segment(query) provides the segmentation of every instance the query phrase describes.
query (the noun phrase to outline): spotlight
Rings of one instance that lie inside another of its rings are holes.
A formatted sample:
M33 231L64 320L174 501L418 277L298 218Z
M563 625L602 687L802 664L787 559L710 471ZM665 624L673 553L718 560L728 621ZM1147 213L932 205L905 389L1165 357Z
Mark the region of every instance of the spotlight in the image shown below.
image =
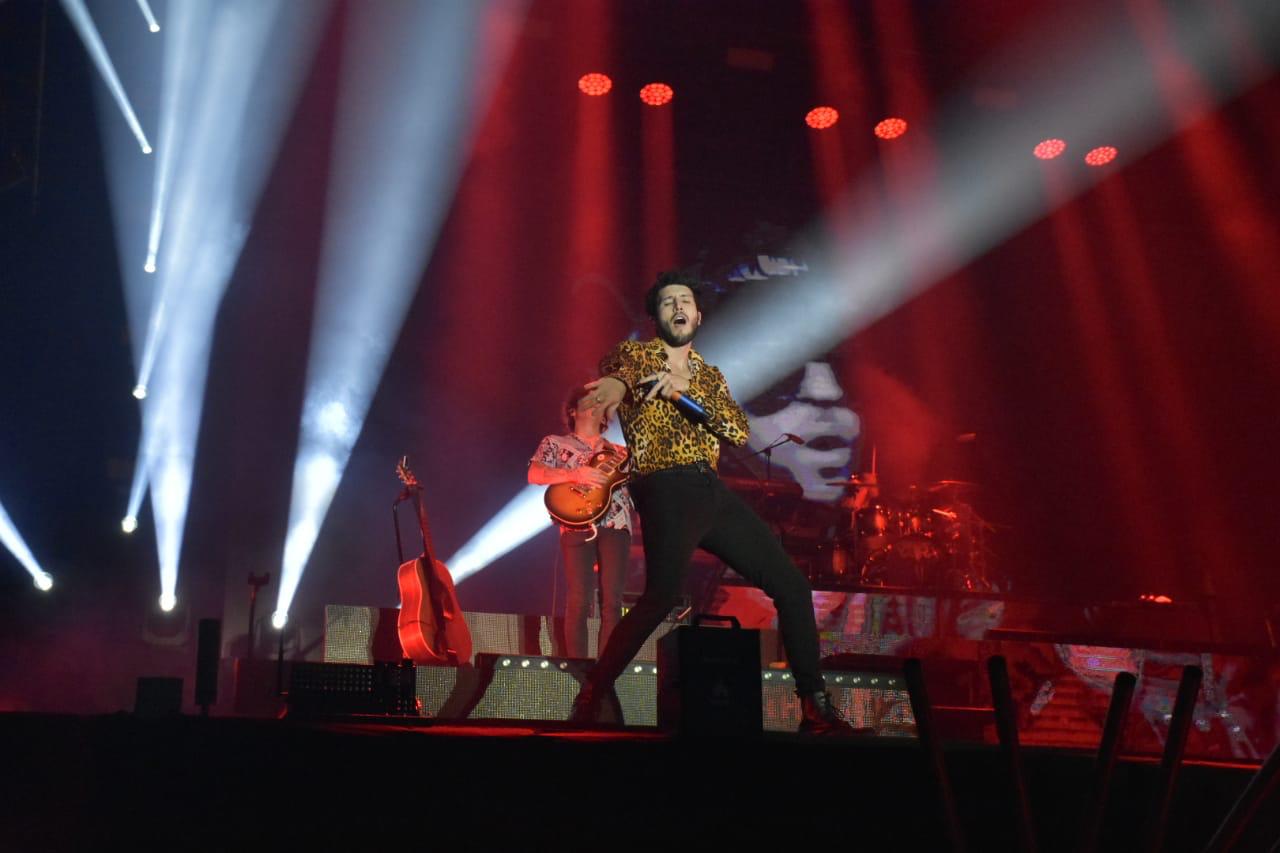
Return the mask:
M336 139L330 162L325 223L291 499L275 609L284 618L300 582L412 300L465 165L471 131L468 113L487 101L491 88L485 76L474 77L476 50L483 50L493 64L505 58L513 42L493 34L485 24L484 8L518 4L428 3L391 4L366 4L346 32L352 61L343 65L341 90L362 93L362 97L340 98L336 115ZM422 79L437 84L424 89Z
M156 20L147 0L137 0L137 4L147 23L149 31L153 33L159 32L160 26Z
M883 120L876 124L874 130L875 135L881 139L890 140L900 137L907 131L908 125L904 119L892 117Z
M132 391L132 396L138 400L142 400L146 398L147 394L147 390L146 386L142 384L137 384Z
M287 622L288 617L286 612L277 609L272 615L271 621L273 626L278 630L280 630L284 628Z
M1066 142L1060 139L1053 138L1044 140L1037 144L1034 148L1033 153L1036 158L1043 160L1053 159L1061 155L1067 148Z
M159 601L160 608L165 612L170 612L176 607L176 596L171 592L166 592L161 594Z
M156 269L155 256L149 256L144 265L144 271L148 273L155 273Z
M121 528L124 533L130 534L136 531L138 524L137 518L131 515L123 518L121 522Z
M1101 146L1091 150L1086 154L1084 159L1085 163L1091 166L1101 166L1111 162L1117 157L1118 153L1116 147L1106 146Z
M27 571L31 576L36 586L42 589L48 589L44 584L52 585L51 577L41 567L20 534L4 507L0 503L0 541Z
M607 93L612 87L612 82L609 77L601 73L588 73L580 78L578 82L578 88L585 94L591 96L601 96Z
M652 83L645 86L640 90L639 95L640 99L646 104L650 106L660 106L669 103L672 99L674 95L673 89L668 85L661 83Z
M820 130L829 128L835 125L839 118L838 112L835 108L827 106L819 106L809 111L805 117L805 122L809 127Z
M151 153L151 148L113 65L102 39L89 13L84 0L62 0L62 4L119 108L142 150L146 154Z
M33 581L35 586L42 591L46 592L52 589L53 583L51 575L42 572L34 576Z

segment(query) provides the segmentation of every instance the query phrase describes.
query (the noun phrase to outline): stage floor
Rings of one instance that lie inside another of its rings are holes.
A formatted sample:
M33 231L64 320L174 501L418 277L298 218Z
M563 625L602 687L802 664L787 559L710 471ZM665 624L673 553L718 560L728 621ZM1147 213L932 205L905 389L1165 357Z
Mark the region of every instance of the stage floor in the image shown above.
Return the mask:
M391 843L467 849L581 849L687 848L695 844L769 846L835 842L843 847L892 844L903 849L945 849L946 843L935 788L916 741L904 738L826 739L780 733L744 738L667 737L648 729L585 730L554 723L507 722L451 723L399 718L252 719L181 717L147 719L125 714L95 717L0 714L0 744L6 759L3 847L16 850L79 850L105 848L226 849L284 843L288 849L383 849ZM1014 848L1011 788L998 749L960 743L947 748L946 764L971 850ZM1070 848L1089 786L1093 758L1083 751L1031 748L1024 755L1032 805L1043 850ZM1189 762L1180 774L1169 836L1172 850L1196 849L1207 840L1253 772L1248 763ZM1136 849L1141 842L1157 768L1152 761L1124 759L1117 768L1105 829L1106 849ZM1269 803L1261 814L1280 815Z

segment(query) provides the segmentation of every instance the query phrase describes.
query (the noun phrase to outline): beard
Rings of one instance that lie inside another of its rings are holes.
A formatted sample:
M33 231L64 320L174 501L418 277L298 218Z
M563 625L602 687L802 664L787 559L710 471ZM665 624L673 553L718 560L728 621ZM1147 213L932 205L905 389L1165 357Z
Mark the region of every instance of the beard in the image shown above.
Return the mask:
M666 323L657 324L658 337L666 344L673 347L681 347L691 342L696 335L697 327L691 319L683 328L678 328Z

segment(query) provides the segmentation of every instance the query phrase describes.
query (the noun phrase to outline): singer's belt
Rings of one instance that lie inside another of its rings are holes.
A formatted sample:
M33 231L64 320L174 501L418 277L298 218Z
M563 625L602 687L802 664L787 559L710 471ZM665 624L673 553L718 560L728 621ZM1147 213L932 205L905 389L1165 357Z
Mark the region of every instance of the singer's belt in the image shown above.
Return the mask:
M716 476L716 470L710 463L700 459L698 462L676 465L633 477L633 481L637 482L655 476L673 473L697 473L705 475Z

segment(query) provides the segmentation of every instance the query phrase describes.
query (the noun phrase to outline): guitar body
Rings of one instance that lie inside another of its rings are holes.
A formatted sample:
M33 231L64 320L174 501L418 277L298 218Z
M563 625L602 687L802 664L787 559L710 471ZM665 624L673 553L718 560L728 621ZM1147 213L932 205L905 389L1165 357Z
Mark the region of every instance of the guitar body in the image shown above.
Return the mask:
M629 476L629 458L626 452L607 446L595 453L587 464L605 473L609 479L604 485L596 486L574 483L559 483L549 486L544 494L544 504L553 519L564 526L585 528L591 526L606 514L614 493L625 484Z
M429 529L421 499L420 486L403 461L398 469L402 480L415 497L424 544L424 555L400 565L397 575L401 604L397 627L404 656L418 664L431 665L466 665L470 663L473 650L469 628L463 616L451 575L446 566L434 557Z
M404 656L419 664L445 664L456 665L468 663L472 655L472 642L468 626L463 618L450 573L442 562L434 561L429 571L425 558L420 557L400 565L397 577L401 599L397 628Z

